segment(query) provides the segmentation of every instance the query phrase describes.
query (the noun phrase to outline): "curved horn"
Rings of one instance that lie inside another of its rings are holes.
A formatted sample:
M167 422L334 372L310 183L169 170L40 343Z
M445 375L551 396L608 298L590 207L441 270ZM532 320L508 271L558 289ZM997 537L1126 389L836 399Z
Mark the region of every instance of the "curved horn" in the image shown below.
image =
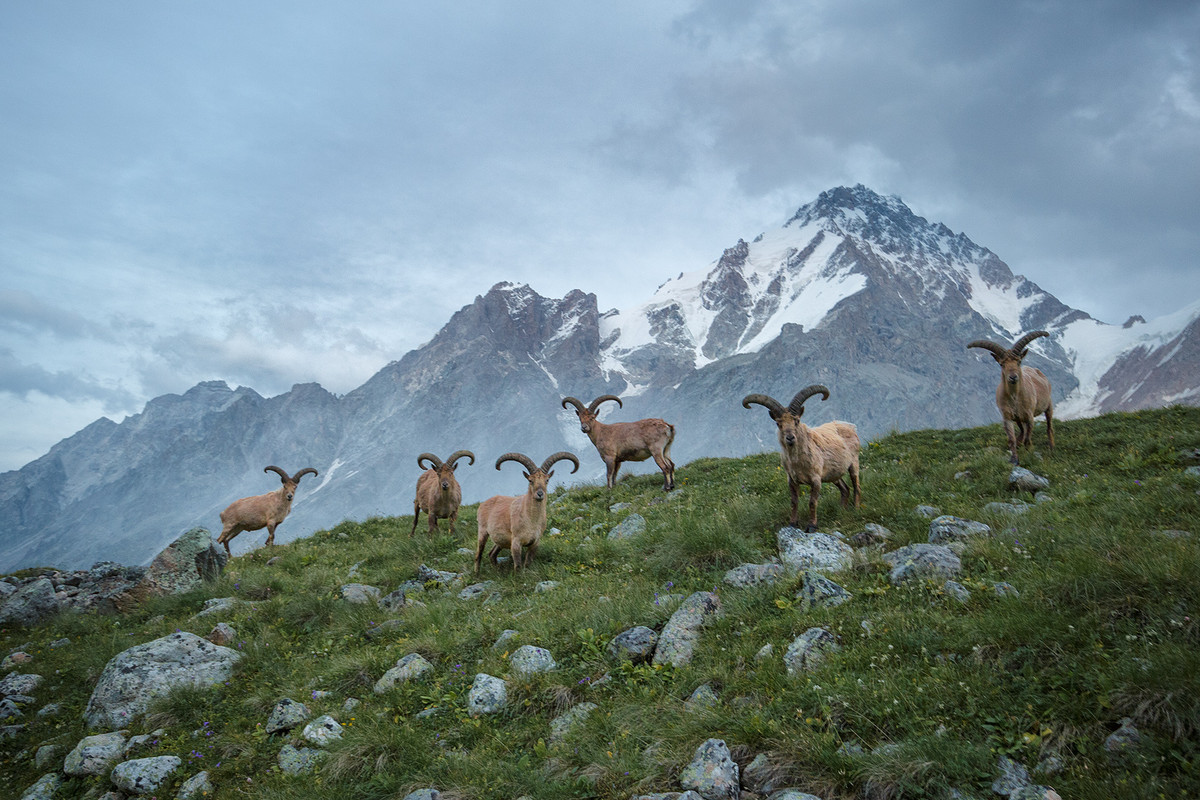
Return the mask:
M301 470L296 473L290 478L293 483L298 483L303 476L310 473L315 476L319 474L315 468L308 467Z
M618 406L623 408L623 404L619 397L612 395L603 395L593 400L589 405L588 409L593 415L596 413L596 409L605 401L613 401L617 402Z
M264 468L264 472L272 471L277 473L281 478L281 482L287 482L291 477L283 470L277 466L268 466Z
M536 466L528 456L517 452L509 452L499 457L496 462L496 469L499 470L502 463L506 461L514 461L521 464L531 474L537 470Z
M818 393L822 394L822 400L827 400L830 395L829 390L824 385L811 385L796 394L789 404L788 410L796 416L800 416L803 412L803 407L808 398Z
M1016 355L1023 358L1027 347L1035 339L1041 337L1049 337L1049 332L1042 330L1027 333L1023 336L1012 346L1011 351Z
M966 348L980 348L988 350L992 353L994 358L999 361L1008 355L1008 349L998 343L987 340L977 340L968 344Z
M576 413L580 413L584 410L584 406L581 401L574 397L568 397L562 399L562 408L566 409L569 404L574 405L576 409Z
M453 468L457 460L463 457L467 457L470 459L469 464L473 465L475 461L475 456L470 450L458 450L451 454L447 460L447 463Z
M434 454L426 452L418 456L417 462L419 467L423 469L437 469L441 467L443 462ZM425 466L424 461L430 461L430 466Z
M580 463L575 455L566 451L560 451L548 457L543 463L541 467L542 471L548 473L553 465L557 462L563 460L570 460L574 465L571 475L578 471Z
M777 419L785 410L783 406L776 400L764 394L750 394L745 397L742 402L743 407L749 409L752 404L756 404L761 405L767 408L772 419Z

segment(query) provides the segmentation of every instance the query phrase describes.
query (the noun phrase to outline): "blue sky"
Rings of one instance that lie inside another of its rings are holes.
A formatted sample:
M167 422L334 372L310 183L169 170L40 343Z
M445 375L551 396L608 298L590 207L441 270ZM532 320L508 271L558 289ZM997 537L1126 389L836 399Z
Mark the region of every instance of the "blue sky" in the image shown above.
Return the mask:
M1195 3L929 2L393 3L87 3L50 1L6 6L0 30L0 432L0 470L18 468L103 414L121 421L152 397L216 378L272 395L309 380L343 393L432 336L452 313L501 280L526 282L548 297L577 288L597 294L602 309L640 304L666 278L707 265L740 237L749 239L832 186L858 183L902 198L915 212L965 234L1068 304L1109 322L1170 313L1200 298L1200 6Z

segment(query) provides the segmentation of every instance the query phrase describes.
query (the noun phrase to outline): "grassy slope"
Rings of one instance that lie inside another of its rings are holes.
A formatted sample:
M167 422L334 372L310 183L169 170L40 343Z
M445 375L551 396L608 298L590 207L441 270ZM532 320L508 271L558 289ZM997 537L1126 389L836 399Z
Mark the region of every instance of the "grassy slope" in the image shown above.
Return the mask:
M723 738L740 758L769 753L797 785L826 799L855 797L867 785L879 796L925 796L952 785L986 798L1000 752L1033 768L1042 753L1057 750L1066 761L1066 772L1040 779L1068 798L1193 796L1200 792L1199 540L1158 535L1160 529L1200 530L1200 479L1184 475L1179 450L1200 447L1200 409L1175 408L1059 424L1057 453L1026 462L1051 480L1053 500L1018 518L988 518L982 505L1011 497L1000 427L898 434L874 442L862 453L864 507L845 511L825 492L819 514L824 529L853 533L873 521L897 534L889 548L926 539L929 523L912 512L920 502L993 525L994 536L971 544L962 559L971 600L963 606L933 586L891 587L878 553L862 552L854 568L835 577L855 598L839 608L803 612L792 600L800 581L741 591L721 584L726 569L774 556L774 533L787 515L786 480L774 455L700 460L679 470L680 491L664 503L657 476L627 478L612 492L581 485L556 492L549 523L563 532L544 541L532 569L518 577L483 566L503 597L496 603L467 602L441 590L425 593L426 608L405 610L398 627L369 641L363 634L388 615L338 599L351 566L361 562L356 580L390 590L415 575L417 564L469 573L475 508L463 509L458 536L407 537L412 518L376 518L343 524L273 551L282 558L270 568L262 551L233 561L221 582L187 595L157 601L123 618L65 615L43 628L3 631L0 653L26 643L46 681L38 696L64 704L61 716L32 721L22 736L4 743L0 764L5 784L21 791L39 777L31 754L48 739L71 747L85 734L81 712L106 660L130 646L182 629L205 635L216 619L191 619L207 597L237 596L249 602L229 618L245 657L232 682L209 690L177 692L130 731L167 730L159 751L184 758L180 779L209 768L219 798L395 797L429 784L468 797L628 797L635 792L678 790L677 775L703 739ZM693 664L681 669L615 666L603 656L609 639L635 624L661 628L672 610L659 595L716 589L726 615L706 631ZM331 713L349 728L315 778L297 779L278 774L275 755L289 738L262 732L272 705L283 696L307 702L315 714ZM466 692L477 672L506 675L506 655L490 646L507 627L554 654L560 669L534 677L509 677L509 710L474 720L465 713ZM794 637L818 624L839 634L843 649L806 677L788 678L779 657ZM419 652L436 666L434 678L375 696L373 682L408 652ZM1113 764L1101 746L1123 716L1133 716L1146 738L1141 752ZM549 719L582 700L601 707L563 743L549 745ZM610 543L604 533L629 512L609 512L614 502L628 502L650 522L641 538ZM686 712L682 700L709 681L723 700L718 710ZM840 755L842 743L899 744L876 755ZM59 796L81 796L102 781L73 779ZM996 580L1014 584L1021 596L999 599L989 589ZM770 642L775 658L759 665L753 657ZM562 582L548 594L532 592L543 579ZM351 714L340 709L347 696L364 700ZM418 721L413 715L432 705L443 713ZM73 644L52 650L48 643L65 635Z

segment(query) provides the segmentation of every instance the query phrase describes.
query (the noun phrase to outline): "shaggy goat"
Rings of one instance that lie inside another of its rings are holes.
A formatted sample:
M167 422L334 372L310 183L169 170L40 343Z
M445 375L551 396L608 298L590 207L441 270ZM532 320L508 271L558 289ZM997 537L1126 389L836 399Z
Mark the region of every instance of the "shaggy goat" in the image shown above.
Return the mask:
M787 475L791 499L790 525L796 525L798 520L798 492L801 485L809 486L809 518L806 531L817 531L817 508L822 482L832 482L839 490L843 507L848 506L851 492L843 478L848 472L853 486L853 499L856 507L861 506L861 490L859 476L859 457L860 441L853 424L834 420L811 429L800 421L806 399L819 392L824 400L829 399L829 390L823 385L812 385L798 392L786 408L769 396L762 394L747 395L742 402L744 409L755 403L767 408L771 417L777 424L782 466Z
M573 405L580 422L581 429L591 440L605 463L607 487L613 489L621 463L627 461L642 461L652 457L664 476L664 492L674 488L674 463L668 455L675 433L674 426L657 417L631 422L605 424L598 420L597 409L603 402L612 400L623 407L622 401L615 395L604 395L595 399L586 407L576 397L567 397L562 400L562 408Z
M474 567L478 575L484 547L489 538L494 542L488 558L497 565L497 553L506 547L511 551L514 573L523 566L527 567L534 556L545 528L547 516L546 499L548 481L554 474L549 467L561 460L568 460L574 463L573 475L579 468L579 460L571 452L561 451L549 456L539 468L525 455L514 452L504 454L496 462L497 471L505 461L514 461L525 467L524 475L530 484L526 494L517 496L494 496L482 502L478 510L478 536Z
M464 456L470 459L470 464L474 465L475 457L470 450L455 451L444 463L432 453L422 453L417 460L418 466L426 470L418 477L414 502L414 519L410 537L414 535L421 511L425 511L428 516L429 534L434 534L438 530L437 519L449 519L451 536L455 535L455 524L462 497L461 488L454 475L457 460ZM430 467L424 466L427 460Z
M1017 445L1031 446L1034 417L1044 414L1050 450L1054 450L1053 411L1050 380L1038 368L1022 366L1022 361L1028 351L1028 345L1036 338L1049 336L1047 331L1034 331L1024 335L1009 348L988 340L973 341L966 347L987 349L1001 368L1001 381L996 391L996 404L1001 414L1010 449L1012 464L1018 464Z
M275 529L289 514L296 489L301 478L308 473L318 475L317 470L311 467L303 469L291 476L277 466L266 466L264 472L273 471L280 475L282 484L280 488L265 494L239 499L230 504L219 516L224 526L218 541L230 555L229 542L243 531L256 531L266 527L268 531L266 545L273 546Z

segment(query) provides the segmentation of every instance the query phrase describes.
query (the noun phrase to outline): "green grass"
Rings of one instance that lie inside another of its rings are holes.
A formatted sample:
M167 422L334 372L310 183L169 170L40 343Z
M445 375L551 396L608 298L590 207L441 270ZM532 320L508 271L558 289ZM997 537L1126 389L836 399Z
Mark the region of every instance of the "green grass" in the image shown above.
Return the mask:
M530 571L517 576L484 563L481 578L496 581L496 602L462 601L452 592L429 590L382 635L364 635L392 616L372 607L348 605L337 592L356 563L359 581L390 591L415 576L418 565L470 573L476 508L462 510L457 536L408 536L411 517L352 520L285 546L233 560L220 581L189 594L156 600L122 617L65 614L38 628L0 631L0 653L25 644L35 663L20 670L46 675L37 703L61 702L63 714L40 719L27 709L25 730L0 749L2 777L18 794L40 777L32 755L45 742L71 747L86 734L81 712L106 661L123 650L182 628L204 636L220 618L192 618L208 598L234 596L246 601L227 617L245 657L227 685L177 692L132 724L131 733L166 730L159 752L184 758L178 781L208 768L219 798L399 797L424 785L469 798L625 798L640 792L679 791L678 775L704 738L723 738L743 764L759 752L770 756L792 785L826 798L936 796L949 786L987 798L1001 753L1033 768L1047 752L1062 756L1064 772L1034 778L1068 798L1174 798L1200 795L1200 525L1200 479L1185 474L1181 451L1200 446L1200 409L1174 408L1058 423L1058 451L1024 455L1025 465L1050 479L1053 499L1016 518L988 516L984 504L1009 499L1007 455L1000 427L895 434L871 443L862 453L864 507L842 510L836 490L822 493L821 528L854 534L873 521L894 531L887 549L926 540L929 522L912 511L920 503L993 525L993 536L970 543L961 557L971 600L962 605L933 584L892 587L878 552L860 551L852 568L832 576L855 596L841 607L803 611L793 598L801 579L740 591L721 583L726 569L770 558L788 510L786 481L775 454L695 461L678 470L679 491L664 499L656 476L628 477L613 490L583 485L556 491L548 523L562 534L545 538ZM661 629L673 609L662 596L717 590L725 615L706 629L693 664L676 669L612 664L604 650L615 634L639 624ZM316 775L297 779L278 773L276 753L296 736L264 734L271 707L287 696L349 726ZM793 638L818 624L839 635L842 649L804 677L787 676L780 657ZM508 676L507 652L491 648L502 630L519 630L515 643L547 647L560 667L533 677ZM466 694L477 671L509 678L509 708L497 715L473 720L466 712ZM431 677L376 696L372 685L400 656L418 651L436 667ZM1132 717L1144 736L1142 749L1118 762L1107 757L1102 744L1124 717ZM561 743L549 744L549 720L583 700L600 706ZM608 510L619 501L648 519L648 531L633 540L608 541L605 533L630 512ZM721 695L718 709L688 712L682 701L706 681ZM97 795L105 780L71 779L58 797ZM1001 580L1018 587L1019 597L998 598L990 588ZM774 658L760 664L754 657L765 643L774 645ZM546 594L532 591L544 579L562 584ZM1163 529L1192 530L1191 538L1163 537ZM352 713L341 711L348 696L363 700ZM415 714L433 706L441 713L419 720ZM72 645L51 649L48 643L65 636Z

